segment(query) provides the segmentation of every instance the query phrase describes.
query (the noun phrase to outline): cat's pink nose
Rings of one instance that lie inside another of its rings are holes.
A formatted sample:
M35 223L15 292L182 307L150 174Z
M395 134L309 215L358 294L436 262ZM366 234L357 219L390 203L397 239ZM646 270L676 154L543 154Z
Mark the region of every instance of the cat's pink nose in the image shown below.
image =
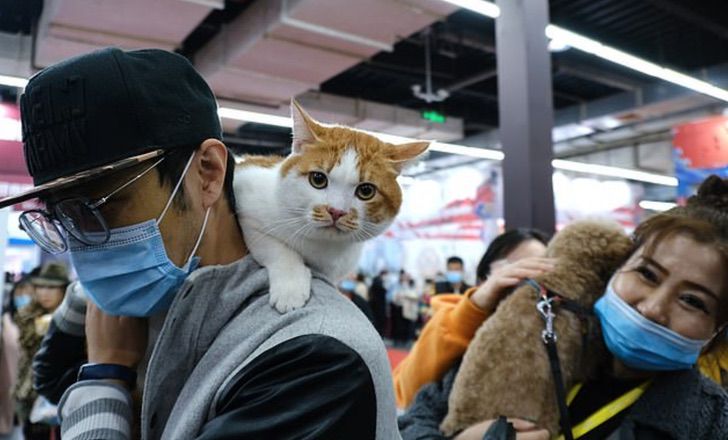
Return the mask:
M332 207L328 207L327 210L328 212L331 216L334 223L335 223L339 220L338 219L346 215L347 213L346 211L340 210Z

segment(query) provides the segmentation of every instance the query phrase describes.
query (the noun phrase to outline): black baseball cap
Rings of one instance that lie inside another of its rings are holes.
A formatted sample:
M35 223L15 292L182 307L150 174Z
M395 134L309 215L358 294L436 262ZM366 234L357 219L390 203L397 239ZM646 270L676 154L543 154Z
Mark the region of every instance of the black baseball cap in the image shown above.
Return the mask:
M0 208L11 205L115 171L162 155L169 150L196 145L209 138L222 139L222 130L217 111L217 103L211 89L187 59L177 54L157 49L126 51L116 48L107 48L60 62L39 72L30 79L20 100L24 154L29 173L33 178L35 187L27 192L0 200Z

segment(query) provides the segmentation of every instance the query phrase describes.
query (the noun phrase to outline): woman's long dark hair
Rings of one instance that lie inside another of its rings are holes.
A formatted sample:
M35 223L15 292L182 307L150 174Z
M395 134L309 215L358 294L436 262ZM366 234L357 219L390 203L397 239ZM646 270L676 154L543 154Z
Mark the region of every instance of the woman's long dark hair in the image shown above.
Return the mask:
M522 243L529 240L536 240L546 245L549 239L548 235L540 230L527 228L518 228L509 230L498 236L491 242L479 263L476 272L478 282L484 281L490 273L492 263L505 257Z

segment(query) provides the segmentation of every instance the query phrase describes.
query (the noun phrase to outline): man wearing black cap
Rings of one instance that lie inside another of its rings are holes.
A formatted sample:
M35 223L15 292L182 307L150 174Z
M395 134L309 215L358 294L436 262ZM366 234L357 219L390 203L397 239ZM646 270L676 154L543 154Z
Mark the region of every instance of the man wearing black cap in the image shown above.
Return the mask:
M66 391L59 405L63 439L127 439L137 422L143 439L282 438L398 438L389 365L381 341L362 315L325 279L313 276L311 298L304 308L281 315L268 305L267 272L250 258L235 217L232 187L233 160L222 141L215 99L206 83L184 58L161 50L124 51L108 48L53 65L31 78L21 99L25 159L35 184L33 191L0 201L1 208L36 196L47 208L23 212L20 226L46 251L56 253L68 251L89 302L86 317L88 363L79 368L78 381ZM144 387L140 421L134 420L130 392L138 383ZM137 368L144 372L144 380L137 380Z

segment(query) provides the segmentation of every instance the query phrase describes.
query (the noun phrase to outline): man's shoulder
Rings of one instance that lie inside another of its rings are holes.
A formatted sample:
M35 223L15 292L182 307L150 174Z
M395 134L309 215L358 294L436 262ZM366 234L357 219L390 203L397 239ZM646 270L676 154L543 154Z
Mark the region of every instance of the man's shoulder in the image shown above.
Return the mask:
M217 337L224 338L235 336L239 342L239 334L247 335L246 340L259 339L262 343L256 351L260 352L277 344L302 335L321 335L336 339L358 351L367 351L371 348L384 353L383 343L370 322L351 300L343 295L326 279L314 276L311 283L311 295L303 307L282 314L269 304L269 293L263 291L251 298L249 302L238 309L225 328Z

